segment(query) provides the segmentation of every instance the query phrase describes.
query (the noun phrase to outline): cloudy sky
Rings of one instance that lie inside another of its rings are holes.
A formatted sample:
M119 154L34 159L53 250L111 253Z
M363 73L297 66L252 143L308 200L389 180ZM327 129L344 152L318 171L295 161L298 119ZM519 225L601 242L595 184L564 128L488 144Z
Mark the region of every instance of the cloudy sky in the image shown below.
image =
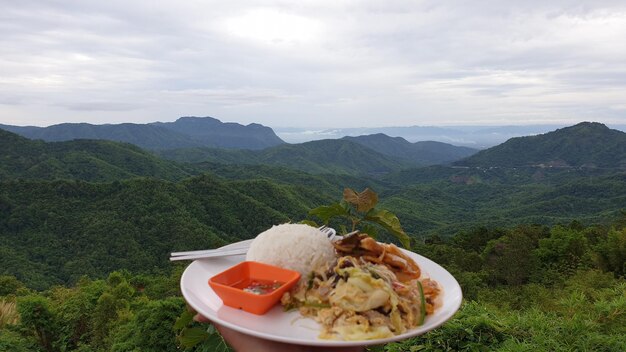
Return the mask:
M62 122L105 123L171 121L182 115L208 116L244 124L256 122L273 127L367 127L420 125L576 123L585 120L616 124L626 124L626 1L591 1L539 0L515 1L243 1L56 1L0 0L0 124L45 126Z

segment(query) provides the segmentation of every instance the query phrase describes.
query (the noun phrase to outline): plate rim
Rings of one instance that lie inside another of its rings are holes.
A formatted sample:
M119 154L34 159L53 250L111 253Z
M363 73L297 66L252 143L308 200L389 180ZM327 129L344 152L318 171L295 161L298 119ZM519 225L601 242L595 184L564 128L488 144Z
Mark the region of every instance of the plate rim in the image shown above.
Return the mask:
M382 339L350 341L338 340L325 340L321 339L311 340L305 340L274 335L269 334L244 327L220 319L215 315L216 324L227 327L244 334L264 339L279 342L305 346L330 347L348 347L377 345L400 341L410 338L422 335L439 327L452 318L459 310L463 300L463 294L462 289L455 277L446 269L432 260L417 253L401 248L402 251L415 255L437 266L449 274L459 292L458 301L452 302L452 309L442 317L440 321L431 326L426 330L420 332L420 327L412 328L409 337L405 333ZM193 308L197 313L203 315L204 307L199 307L195 301L195 297L191 297L189 291L183 288L192 267L199 266L201 261L211 261L211 258L195 260L186 267L180 279L180 286L181 292L187 304ZM252 240L250 239L229 244L219 248L227 249L228 247L241 245ZM205 317L213 323L212 317Z

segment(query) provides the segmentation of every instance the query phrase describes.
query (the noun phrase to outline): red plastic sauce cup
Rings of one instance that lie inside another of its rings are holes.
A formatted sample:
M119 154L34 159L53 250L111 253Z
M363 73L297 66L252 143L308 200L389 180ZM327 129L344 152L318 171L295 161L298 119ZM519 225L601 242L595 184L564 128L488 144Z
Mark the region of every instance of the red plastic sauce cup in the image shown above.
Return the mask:
M225 305L251 313L261 315L265 313L280 300L283 294L299 281L300 277L300 273L290 270L262 263L250 261L244 261L212 277L209 281L209 285L222 300ZM280 287L267 294L257 294L244 291L243 289L254 282L276 282L281 283Z

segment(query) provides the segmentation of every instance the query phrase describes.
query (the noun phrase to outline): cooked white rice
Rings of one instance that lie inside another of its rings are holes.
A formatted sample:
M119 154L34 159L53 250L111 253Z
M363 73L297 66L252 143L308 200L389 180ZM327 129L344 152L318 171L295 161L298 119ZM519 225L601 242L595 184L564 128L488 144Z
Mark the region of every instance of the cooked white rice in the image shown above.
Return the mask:
M283 224L274 226L258 235L253 241L247 253L246 260L260 262L300 272L304 280L314 268L334 260L335 256L335 250L327 236L318 229L304 224Z

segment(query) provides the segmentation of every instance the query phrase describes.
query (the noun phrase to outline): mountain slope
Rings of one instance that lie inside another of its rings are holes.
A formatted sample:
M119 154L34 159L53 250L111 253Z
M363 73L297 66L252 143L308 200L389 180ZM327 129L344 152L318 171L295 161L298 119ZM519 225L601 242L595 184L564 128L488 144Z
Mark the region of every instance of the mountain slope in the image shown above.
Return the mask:
M406 167L403 163L370 149L349 141L333 140L320 140L294 145L285 145L261 151L261 159L262 163L292 167L301 170L316 173L383 174Z
M161 180L140 178L109 183L92 183L68 180L48 181L36 180L0 181L0 273L14 275L33 288L43 288L56 284L74 282L82 276L101 277L114 270L124 269L143 273L172 270L173 266L167 259L169 252L217 247L227 243L252 237L275 224L304 219L309 209L327 203L332 199L315 190L266 181L229 181L207 174L175 183Z
M478 151L467 147L459 147L446 143L431 141L423 141L411 143L401 137L391 137L381 133L376 134L365 135L354 137L344 137L343 139L349 140L360 144L377 151L382 154L406 160L422 166L448 163L470 156Z
M501 167L515 167L537 165L563 167L589 167L612 168L626 168L626 133L611 129L600 123L585 122L544 134L533 136L513 138L502 144L482 151L466 159L456 162L455 165L462 166Z
M141 176L147 176L173 180L185 177L189 174L174 164L161 159L132 145L115 142L90 140L78 140L63 142L44 142L39 140L33 141L0 129L0 179L22 178L27 179L78 179L88 181L108 181Z
M184 135L158 126L127 123L112 125L94 125L86 123L64 123L43 128L42 127L26 126L27 127L0 125L0 128L4 129L31 139L39 139L50 142L63 141L67 141L77 139L89 139L106 140L130 143L143 148L149 149L180 148L196 146L197 144Z
M178 161L195 163L204 162L231 164L266 165L282 166L315 174L323 174L334 173L356 175L361 175L365 174L374 175L384 174L411 166L411 163L395 159L356 143L346 140L319 140L298 144L286 144L258 151L242 150L231 150L204 148L199 148L164 151L158 153L164 158Z
M261 149L278 145L285 144L274 132L271 128L259 124L253 123L245 126L235 123L223 123L216 119L209 117L181 117L176 122L162 123L154 123L150 125L161 127L190 137L201 145L206 146L211 146L223 148L248 149Z
M216 119L208 117L181 117L177 121L168 123L134 124L130 123L116 124L95 125L84 123L66 123L45 127L0 125L0 128L23 136L32 139L42 139L46 141L64 141L76 139L99 139L131 143L140 147L153 150L196 147L202 146L207 147L257 149L283 144L284 142L278 138L270 128L257 124L252 124L245 126L234 123L223 123Z
M415 235L434 233L449 236L460 230L482 225L497 227L510 225L512 223L540 224L544 225L569 223L576 220L586 224L605 224L619 217L621 208L626 200L626 192L623 185L626 180L625 175L615 175L598 178L591 182L580 179L555 187L550 185L526 185L512 186L491 184L461 185L446 183L419 185L406 188L394 195L383 199L382 205L399 216L405 229Z

